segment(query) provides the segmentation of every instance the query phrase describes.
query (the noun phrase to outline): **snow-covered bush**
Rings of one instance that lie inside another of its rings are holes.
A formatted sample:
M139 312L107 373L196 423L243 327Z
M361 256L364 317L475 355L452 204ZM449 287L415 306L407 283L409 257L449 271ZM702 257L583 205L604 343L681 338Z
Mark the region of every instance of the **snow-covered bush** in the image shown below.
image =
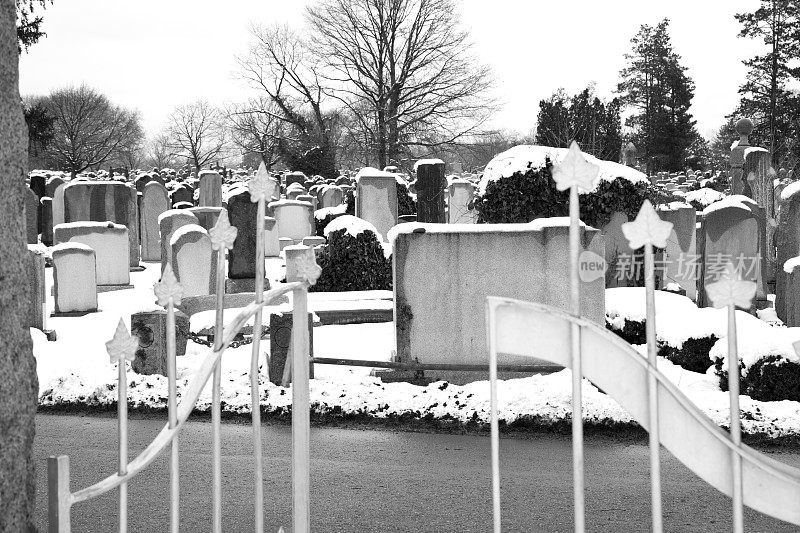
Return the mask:
M793 344L800 340L800 328L772 327L762 321L742 324L737 313L737 346L740 370L740 393L760 401L776 401L787 400L800 401L800 358L794 349ZM721 339L711 350L710 355L722 390L728 391L728 362L727 339Z
M412 196L406 184L399 179L397 179L397 186L398 215L415 215L417 209L415 200Z
M334 219L346 214L346 204L341 204L336 206L320 209L315 211L315 235L320 236L324 236L324 231L328 224Z
M725 198L726 195L716 190L709 188L700 188L700 189L687 192L684 196L684 200L695 208L699 212L703 210L710 205Z
M479 196L476 202L479 223L525 223L537 218L568 216L569 191L558 191L551 173L554 161L560 161L568 150L537 146L518 146L495 157L487 166L479 188ZM628 167L586 156L601 167L600 178L594 190L581 196L581 219L591 226L601 227L607 223L614 212L624 212L632 219L636 216L644 199L649 198L653 190L644 174Z
M322 292L341 291L392 290L392 261L386 252L380 235L370 223L351 215L343 215L336 218L328 224L324 231L327 243L317 256L317 262L323 268L317 283L309 290Z

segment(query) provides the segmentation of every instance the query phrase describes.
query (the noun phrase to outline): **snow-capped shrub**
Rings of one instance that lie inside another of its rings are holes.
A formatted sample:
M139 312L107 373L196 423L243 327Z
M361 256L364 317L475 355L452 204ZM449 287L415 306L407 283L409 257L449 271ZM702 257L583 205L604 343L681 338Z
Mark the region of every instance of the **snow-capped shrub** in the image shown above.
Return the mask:
M545 167L533 168L488 182L484 193L479 196L475 204L478 214L478 223L525 223L537 218L568 216L569 191L558 191L551 175L552 164L548 156ZM643 201L651 194L651 188L646 182L633 182L624 178L617 178L612 181L601 180L595 190L581 195L580 210L581 220L589 225L600 228L607 223L614 212L624 212L631 219L635 218Z
M346 208L345 204L340 204L340 205L332 207L320 209L315 211L315 235L320 236L324 236L324 231L328 224L334 219L346 214Z
M610 320L608 316L606 318L606 328L618 335L631 345L638 345L646 343L646 338L645 321L630 320L626 318L619 320Z
M317 262L322 268L322 272L316 284L311 287L310 291L326 292L337 291L392 290L392 268L391 259L386 255L381 237L374 226L363 220L349 215L343 215L336 218L328 224L324 231L327 243L317 255Z
M397 186L398 216L407 215L414 215L417 211L416 202L411 195L407 185L398 179Z
M710 351L718 339L714 334L707 337L697 338L689 338L683 341L680 347L674 347L662 341L658 342L658 355L665 358L687 370L700 373L705 373L712 365L709 356Z
M800 401L800 364L785 359L777 355L772 355L758 361L745 372L744 364L740 363L740 393L749 396L754 400L765 401L779 401L783 400ZM715 363L715 372L719 378L719 383L721 390L728 391L728 370L722 370L722 360L718 359Z
M702 211L711 204L724 199L726 195L716 190L709 188L701 188L699 189L690 191L684 194L684 200L693 206L698 212Z

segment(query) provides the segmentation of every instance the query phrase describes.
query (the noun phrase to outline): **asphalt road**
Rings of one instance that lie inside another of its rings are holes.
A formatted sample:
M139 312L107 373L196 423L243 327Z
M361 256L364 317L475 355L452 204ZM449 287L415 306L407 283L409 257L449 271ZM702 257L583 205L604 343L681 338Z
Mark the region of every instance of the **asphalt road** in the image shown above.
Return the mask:
M419 433L378 430L313 428L312 433L312 532L485 532L491 530L489 440L487 436ZM567 532L572 530L571 446L568 437L539 433L527 436L502 438L503 531ZM593 436L586 439L587 530L607 532L650 531L647 444L643 438ZM46 532L47 493L46 484L46 457L56 454L70 455L73 491L88 486L116 469L116 420L106 416L38 415L35 452L38 468L38 525ZM662 465L666 531L685 532L731 531L730 500L708 486L664 451ZM210 530L210 423L190 420L181 436L181 531L189 532ZM251 428L243 423L223 423L223 527L226 532L253 531ZM268 532L291 525L290 428L284 424L263 427L265 458L265 525ZM167 454L161 454L142 477L130 483L130 532L167 532L169 512ZM73 532L110 532L116 530L117 492L72 507ZM163 419L138 418L130 421L130 453L138 453L163 426ZM746 509L747 532L799 531L795 528ZM799 450L767 450L774 458L800 467Z

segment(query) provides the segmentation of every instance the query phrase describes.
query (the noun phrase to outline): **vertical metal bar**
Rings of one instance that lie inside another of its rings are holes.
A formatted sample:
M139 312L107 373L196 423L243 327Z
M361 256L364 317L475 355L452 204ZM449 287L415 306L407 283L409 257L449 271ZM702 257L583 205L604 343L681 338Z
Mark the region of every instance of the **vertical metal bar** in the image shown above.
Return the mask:
M69 456L49 456L48 462L48 533L70 533L71 529L70 509L71 505Z
M492 487L493 519L493 533L501 533L500 475L499 456L499 433L497 387L497 357L495 337L494 333L495 327L495 308L488 302L486 306L487 326L487 338L489 350L490 396L490 415L491 449Z
M309 387L309 342L307 286L293 290L293 318L291 355L292 359L292 468L293 503L293 533L308 533L310 529L310 414ZM286 248L287 281L297 281L300 277L298 271L300 266L313 261L313 249L299 245Z
M177 424L177 401L176 378L176 340L174 308L174 300L170 296L167 306L167 329L166 333L167 347L168 399L168 406L169 428L175 428ZM173 439L171 447L170 470L170 532L175 533L179 532L179 440L177 434Z
M118 419L119 459L118 469L119 475L123 476L127 473L128 455L128 419L126 361L124 357L118 361ZM128 514L127 501L127 482L121 482L119 489L119 533L127 533L127 518Z
M728 370L730 405L730 432L732 441L736 447L732 452L732 479L733 519L734 533L742 533L744 529L743 506L742 467L739 451L741 444L741 431L739 401L739 371L735 308L733 303L728 306Z
M263 519L264 496L263 489L263 468L261 430L260 395L260 372L259 368L260 350L260 343L262 331L262 308L259 307L254 317L252 349L251 354L251 411L253 431L254 457L255 509L255 533L263 533ZM263 195L258 199L256 241L255 301L260 304L263 300L265 269L265 199Z
M580 326L576 323L571 323L571 330L572 396L572 437L574 496L574 525L576 533L581 533L585 530L584 465L583 426L582 417L582 371ZM570 190L570 226L569 235L570 257L570 311L574 316L579 317L581 312L580 297L580 283L578 267L580 248L580 233L579 196L577 185L571 185Z
M222 532L221 457L221 357L214 368L212 387L212 532L217 533ZM217 252L216 279L216 310L215 319L214 350L219 351L222 346L224 323L225 268L226 247L221 245Z
M659 422L656 372L657 368L657 348L654 285L655 285L654 256L652 244L647 242L644 246L645 264L646 310L646 336L649 368L648 377L648 398L650 427L649 428L649 443L651 494L651 511L653 532L660 533L663 529L660 462Z

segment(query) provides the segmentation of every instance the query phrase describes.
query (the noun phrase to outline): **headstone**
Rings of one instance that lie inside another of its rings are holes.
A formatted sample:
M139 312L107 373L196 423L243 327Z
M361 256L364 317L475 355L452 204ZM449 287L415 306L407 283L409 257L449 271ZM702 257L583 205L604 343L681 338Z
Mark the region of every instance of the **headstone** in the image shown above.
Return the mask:
M292 336L293 315L290 313L272 313L270 316L270 354L268 367L269 379L272 383L279 385L282 383L285 365ZM309 345L309 357L313 357L313 314L309 313L308 317Z
M64 195L64 190L66 186L66 183L62 183L57 186L52 197L53 199L53 226L64 223L65 214Z
M745 150L744 155L745 159L742 171L746 179L744 195L753 199L765 211L766 223L766 234L765 249L767 268L765 274L767 281L773 280L775 275L774 230L776 225L775 216L774 183L775 173L771 165L771 155L765 148L751 147Z
M67 183L61 178L56 176L49 179L46 184L45 189L45 196L49 197L54 198L56 189L62 184Z
M447 181L445 177L445 163L437 159L419 160L415 165L417 201L417 218L419 222L436 223L446 223L445 208L445 190L447 186Z
M257 227L258 204L251 201L249 191L245 189L229 197L228 202L228 208L230 223L238 229L237 235L232 248L228 254L228 277L232 279L255 279L255 262Z
M183 287L183 296L198 296L216 293L216 254L212 249L211 241L208 232L200 226L195 224L189 224L180 227L173 234L170 241L171 251L171 262L176 277Z
M157 181L151 181L145 185L142 200L142 213L141 217L142 235L142 259L145 261L161 261L162 248L160 242L160 238L159 219L160 215L170 209L170 202L167 190L164 185Z
M46 308L46 302L45 259L43 251L35 246L28 246L27 254L25 259L28 284L29 297L27 301L27 313L26 311L24 326L36 328L47 333Z
M741 118L735 125L736 132L740 137L738 141L732 146L729 160L731 171L731 195L737 195L746 194L745 191L746 182L745 181L746 175L743 174L743 168L745 161L745 152L749 145L749 136L752 132L754 127L752 121L746 118Z
M474 224L477 220L477 211L472 208L474 200L475 187L470 181L458 179L451 181L448 190L448 222L452 224L459 223Z
M199 178L200 182L199 207L222 207L222 179L220 174L214 171L205 170L200 172Z
M298 183L302 186L308 178L304 173L300 172L290 172L285 175L285 185L287 188L294 183Z
M303 238L314 235L315 228L313 207L310 203L293 200L281 200L269 204L276 220L277 232L279 238L290 238L298 244Z
M283 251L286 247L291 246L295 244L293 239L286 237L280 237L279 240L279 247L280 251Z
M193 205L193 200L194 190L189 184L183 183L174 190L172 192L171 196L172 204L173 208L178 204L182 202L187 202Z
M128 260L130 243L128 235L128 230L124 225L107 222L74 222L57 225L54 229L54 241L58 243L75 242L87 245L95 251L97 286L128 285L130 281Z
M306 190L300 184L294 183L291 185L286 187L286 195L287 199L293 200L297 198L298 196L306 194Z
M325 186L318 195L319 209L337 206L344 202L344 194L341 188L337 186Z
M793 183L785 188L781 196L782 205L775 237L777 254L776 261L776 268L775 309L779 318L786 323L787 309L786 305L788 293L787 288L787 279L790 273L785 270L785 263L800 255L800 183Z
M662 282L662 289L672 283L676 283L685 291L685 295L693 300L697 300L697 280L700 274L700 264L698 260L696 246L696 216L695 209L688 204L671 203L658 210L661 219L672 223L673 227L664 252L664 264Z
M307 246L313 248L319 245L323 245L326 243L326 239L324 237L314 236L310 236L302 239L302 245Z
M214 227L220 214L223 209L222 207L193 207L189 209L197 218L200 226L209 231Z
M351 180L348 176L340 176L336 179L334 184L338 186L347 185L351 185L352 181ZM373 171L377 171L377 169L370 169Z
M190 202L187 202L181 201L183 202L178 202L173 204L173 209L188 210L195 206Z
M312 211L316 211L317 207L317 202L316 198L308 194L304 194L306 195L300 195L295 198L295 200L302 202L306 202L312 205Z
M40 198L46 195L46 175L39 173L34 173L29 176L30 182L30 187L36 194Z
M398 218L398 223L403 223L416 222L417 218L415 214L411 214L413 215L400 215Z
M755 306L763 306L767 298L766 282L763 273L766 267L763 251L765 228L763 210L751 199L742 195L733 195L713 204L703 211L704 248L702 252L703 269L702 286L698 287L698 299L701 306L709 305L705 296L705 286L720 279L729 263L736 269L742 279L756 282L757 288Z
M180 227L191 224L198 224L198 219L194 214L187 210L179 210L173 209L163 212L158 218L161 254L161 271L162 273L167 263L171 261L171 248L170 244L173 235Z
M39 199L34 191L30 188L26 188L25 193L25 203L24 207L26 224L27 244L38 244L38 225Z
M135 267L139 265L139 242L138 219L136 193L135 189L117 181L93 181L89 182L73 181L66 185L64 189L64 222L68 223L81 221L104 222L108 221L123 225L128 229L129 245L129 267Z
M275 218L271 217L265 217L265 257L279 257L281 249L276 224L277 222Z
M622 224L628 222L628 216L621 212L614 212L607 223L601 227L601 232L605 240L604 250L606 263L608 267L606 271L606 288L641 286L641 265L635 261L634 252L630 247L629 242L622 231Z
M398 210L396 178L394 174L368 167L359 171L357 178L356 205L355 209L357 217L365 220L373 225L382 236L386 236L391 228L397 224Z
M44 197L40 199L41 209L41 227L42 225L41 242L46 246L53 246L53 203L52 198Z
M69 242L54 246L52 250L53 270L53 293L55 302L54 309L55 315L70 313L85 313L97 311L98 305L97 293L96 256L94 249L87 245L77 242Z
M167 357L166 334L167 329L166 310L158 310L131 314L131 335L138 337L139 343L132 366L134 372L145 375L158 374L167 376ZM176 344L176 355L180 356L185 355L190 328L189 319L184 313L175 310Z

